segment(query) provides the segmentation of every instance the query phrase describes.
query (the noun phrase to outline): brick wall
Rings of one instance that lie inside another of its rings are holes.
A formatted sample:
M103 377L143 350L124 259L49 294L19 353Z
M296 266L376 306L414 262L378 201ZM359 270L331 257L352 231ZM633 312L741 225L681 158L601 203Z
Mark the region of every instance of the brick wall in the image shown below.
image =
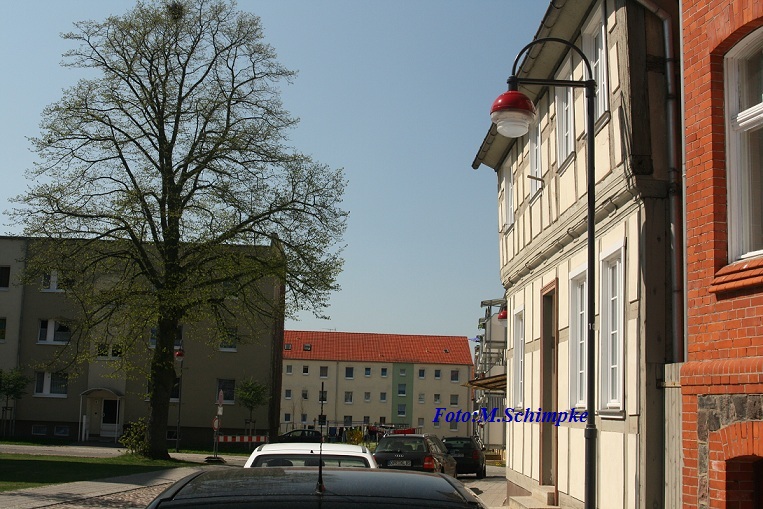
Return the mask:
M684 472L683 477L684 508L743 508L750 507L755 494L743 490L759 473L763 439L755 439L763 430L763 288L763 260L750 260L729 264L727 245L724 91L723 58L726 52L747 35L763 24L763 3L758 0L683 0L683 22L686 171L686 222L688 358L682 370Z

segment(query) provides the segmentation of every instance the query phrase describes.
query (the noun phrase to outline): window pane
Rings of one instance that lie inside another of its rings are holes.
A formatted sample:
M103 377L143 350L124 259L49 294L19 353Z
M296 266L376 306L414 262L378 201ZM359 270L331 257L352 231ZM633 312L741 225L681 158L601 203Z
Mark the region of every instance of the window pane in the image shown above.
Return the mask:
M743 63L743 74L744 78L742 86L741 103L741 109L744 110L763 102L763 51L757 51L754 55Z
M67 375L63 373L52 373L51 376L51 381L50 394L67 394Z
M235 385L235 380L229 379L218 379L218 391L215 396L215 399L217 399L217 395L221 389L223 392L223 400L231 402L234 401Z
M763 148L763 129L758 129L747 134L745 137L747 148L749 175L749 181L745 189L748 194L747 199L747 207L749 211L748 220L749 235L748 240L747 252L756 251L763 249L763 199L761 191L763 188L763 173L761 151Z

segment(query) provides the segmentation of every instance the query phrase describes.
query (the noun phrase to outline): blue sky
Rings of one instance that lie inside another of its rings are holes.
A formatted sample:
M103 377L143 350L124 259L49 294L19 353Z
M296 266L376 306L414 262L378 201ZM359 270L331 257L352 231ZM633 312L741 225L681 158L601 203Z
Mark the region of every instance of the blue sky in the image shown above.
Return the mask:
M534 37L549 3L544 0L387 0L379 3L359 0L240 0L237 8L259 15L263 23L266 41L276 49L280 63L299 72L294 84L281 87L284 106L302 121L289 135L293 146L321 162L344 169L349 182L343 207L350 211L341 291L330 296L329 320L318 320L308 313L286 323L288 329L411 334L476 335L482 300L500 297L495 173L486 167L473 171L471 163L489 126L489 106L502 91L516 53ZM126 12L134 2L117 0L30 0L0 3L0 119L0 175L0 210L9 208L8 199L26 190L24 172L34 161L26 137L37 135L41 110L61 97L61 90L77 82L78 71L59 67L62 53L70 47L58 35L72 29L72 22ZM20 229L2 216L2 233L21 234Z

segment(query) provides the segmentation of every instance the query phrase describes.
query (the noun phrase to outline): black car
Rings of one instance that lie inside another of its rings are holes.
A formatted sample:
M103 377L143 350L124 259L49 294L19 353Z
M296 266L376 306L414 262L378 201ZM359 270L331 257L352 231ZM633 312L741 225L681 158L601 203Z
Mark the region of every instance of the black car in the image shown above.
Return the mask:
M478 440L473 437L467 436L462 436L458 437L446 437L442 440L444 444L457 463L457 470L459 474L474 473L480 479L486 477L486 460L484 452L484 448Z
M391 434L383 437L379 442L374 453L379 468L389 468L413 470L432 472L441 472L456 478L457 472L455 459L450 455L440 439L434 435L424 434L409 434L403 435Z
M302 509L388 509L400 507L451 509L488 509L480 499L458 481L446 475L375 469L325 469L297 467L292 468L262 467L245 469L233 468L205 469L178 481L172 485L149 504L146 509L175 508L195 508L230 509L259 508L277 509L298 507Z
M301 429L297 430L293 430L278 436L274 439L270 440L270 443L288 443L292 442L309 443L319 443L323 441L323 437L320 431L311 429Z

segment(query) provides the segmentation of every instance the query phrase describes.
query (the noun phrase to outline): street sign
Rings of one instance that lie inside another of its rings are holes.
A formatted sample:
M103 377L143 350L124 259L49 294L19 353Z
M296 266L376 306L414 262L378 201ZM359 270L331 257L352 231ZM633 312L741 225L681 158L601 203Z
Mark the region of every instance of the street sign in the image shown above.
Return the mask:
M220 427L220 421L219 417L215 417L214 419L213 417L212 426L214 431L219 431Z
M224 394L222 388L219 392L217 402L218 407L223 405L224 398Z

